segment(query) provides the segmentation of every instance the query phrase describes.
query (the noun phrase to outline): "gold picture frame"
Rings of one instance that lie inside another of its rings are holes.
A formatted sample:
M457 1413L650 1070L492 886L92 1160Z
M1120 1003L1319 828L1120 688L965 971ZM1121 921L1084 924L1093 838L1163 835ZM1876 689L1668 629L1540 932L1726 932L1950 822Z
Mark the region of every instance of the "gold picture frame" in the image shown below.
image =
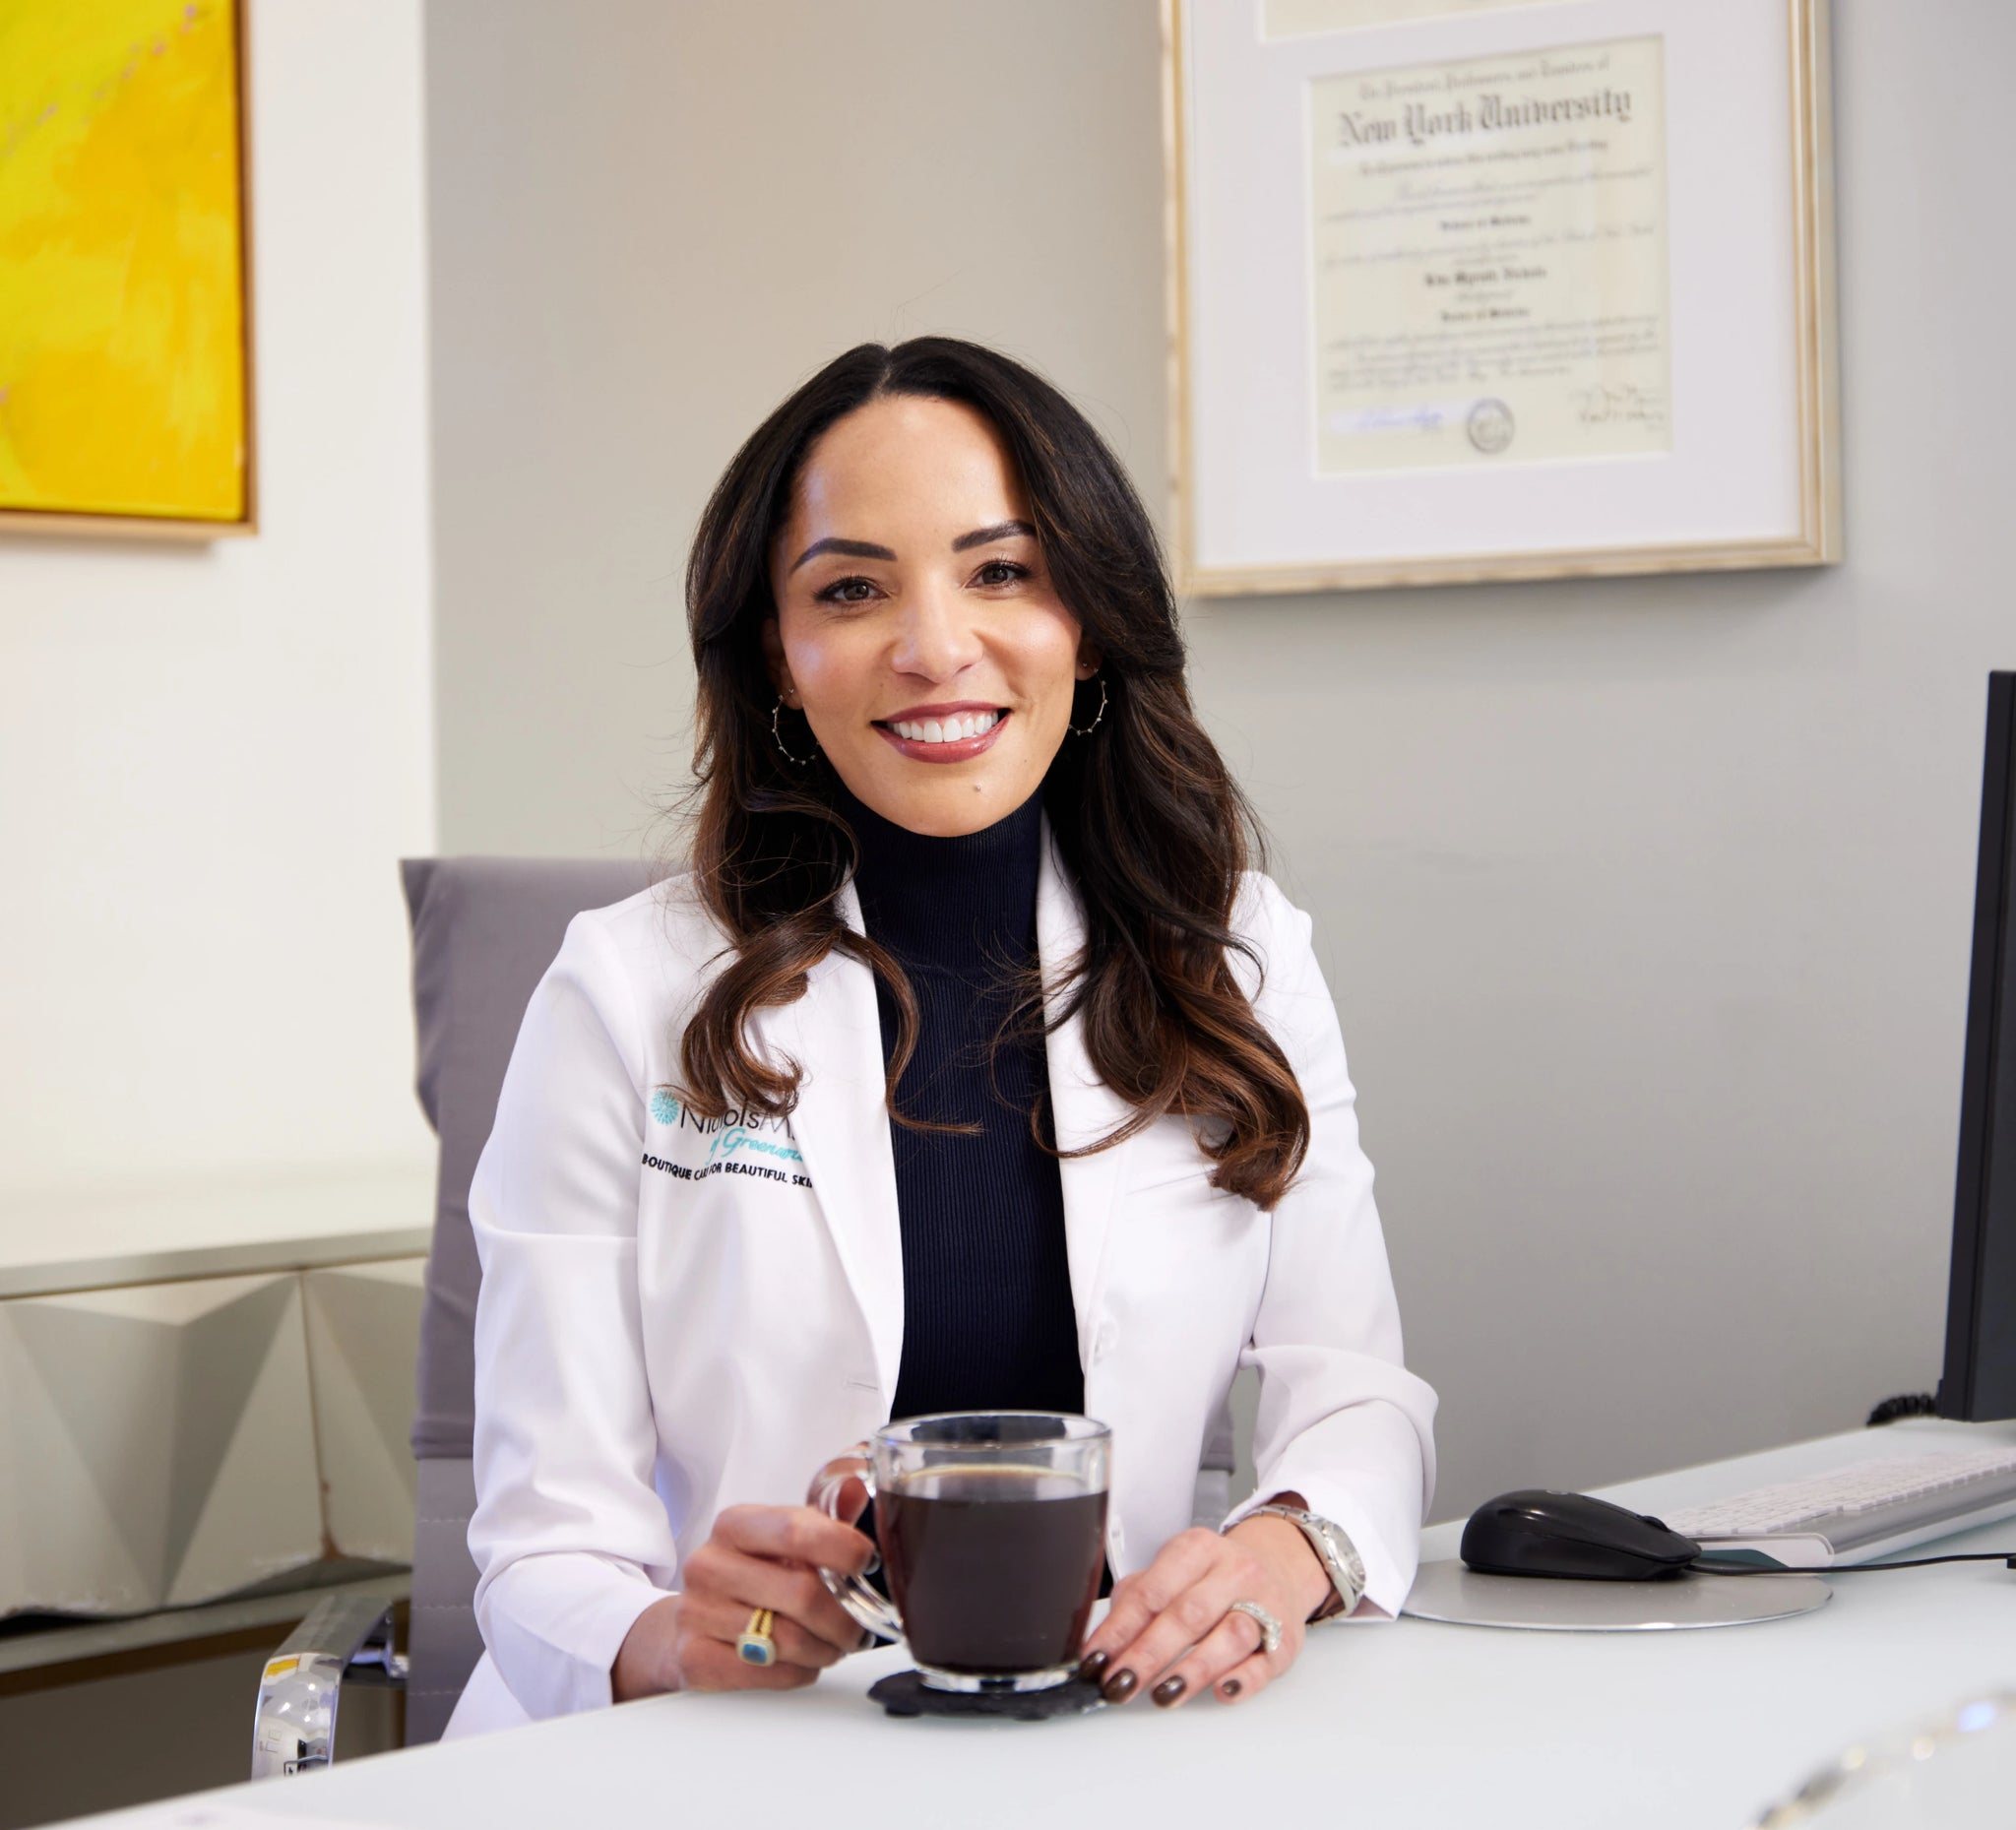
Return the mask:
M1791 268L1789 339L1786 439L1783 525L1724 533L1691 529L1680 538L1576 539L1532 544L1467 537L1462 526L1448 526L1435 547L1393 551L1311 552L1309 527L1300 529L1294 553L1267 551L1265 537L1215 540L1217 550L1200 551L1199 524L1212 510L1198 495L1213 486L1210 464L1200 465L1197 325L1193 268L1197 180L1192 126L1194 32L1200 7L1223 9L1206 20L1223 51L1229 8L1258 23L1269 0L1162 0L1167 388L1170 433L1170 543L1179 588L1194 598L1323 592L1493 581L1822 565L1839 561L1842 545L1828 0L1780 0L1791 85L1786 100L1792 238L1782 255ZM1606 0L1537 0L1516 9L1480 0L1445 0L1438 43L1446 48L1486 25L1502 38L1509 21L1530 34L1601 36ZM1309 412L1296 427L1280 412L1265 456L1312 502L1351 503L1353 478L1323 477L1309 490L1286 451L1291 431L1300 440L1306 470ZM1210 352L1221 377L1261 356L1221 347ZM1218 461L1221 474L1253 458L1249 439ZM1445 473L1415 473L1417 495L1433 496ZM1340 27L1330 41L1362 44L1373 33ZM1354 0L1288 0L1303 10L1348 7ZM1564 491L1589 465L1559 464ZM1432 10L1433 0L1405 0L1417 20ZM1276 166L1268 174L1288 186L1299 176ZM1223 140L1234 104L1218 106ZM1213 313L1221 334L1231 313ZM1233 61L1215 54L1214 74Z
M115 0L82 9L61 0L19 0L0 24L0 49L11 49L0 91L0 140L14 156L0 193L0 534L199 542L257 533L247 0Z

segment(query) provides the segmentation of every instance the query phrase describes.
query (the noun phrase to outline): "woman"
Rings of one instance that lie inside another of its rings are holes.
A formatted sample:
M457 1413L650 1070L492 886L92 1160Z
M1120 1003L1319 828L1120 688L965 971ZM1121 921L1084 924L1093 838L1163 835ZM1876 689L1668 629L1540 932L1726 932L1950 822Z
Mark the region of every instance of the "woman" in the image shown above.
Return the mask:
M484 1272L476 1328L477 1613L487 1648L451 1730L462 1733L673 1688L800 1686L859 1642L815 1571L865 1567L867 1539L796 1500L819 1465L892 1417L978 1407L1085 1411L1115 1431L1107 1556L1116 1584L1085 1658L1113 1700L1247 1699L1292 1665L1311 1617L1391 1617L1407 1593L1431 1474L1431 1392L1402 1367L1399 1324L1336 1020L1300 913L1246 863L1247 808L1190 709L1174 608L1151 528L1119 466L1079 413L1037 375L972 344L923 339L846 353L790 397L736 455L700 523L687 583L699 686L694 868L652 892L577 919L528 1010L470 1203ZM1239 1363L1259 1367L1258 1496L1220 1531L1186 1530L1201 1447Z

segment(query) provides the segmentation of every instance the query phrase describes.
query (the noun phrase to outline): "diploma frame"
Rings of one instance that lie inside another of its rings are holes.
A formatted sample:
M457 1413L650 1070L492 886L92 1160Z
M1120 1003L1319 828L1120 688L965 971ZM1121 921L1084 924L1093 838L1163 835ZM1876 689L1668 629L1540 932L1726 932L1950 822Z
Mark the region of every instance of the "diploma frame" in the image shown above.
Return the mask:
M1740 160L1769 200L1751 212L1765 227L1733 255L1698 232L1702 178L1695 174L1696 233L1671 235L1670 340L1702 371L1701 347L1730 337L1726 323L1698 336L1683 301L1705 297L1727 274L1681 270L1742 257L1751 267L1748 291L1773 306L1738 325L1774 385L1742 403L1690 400L1682 362L1674 358L1669 454L1529 462L1517 468L1320 473L1315 465L1315 306L1309 239L1200 273L1199 198L1213 180L1198 167L1198 86L1219 84L1248 51L1199 57L1200 23L1221 54L1239 20L1257 61L1281 48L1261 35L1265 0L1162 0L1171 552L1179 590L1190 597L1232 597L1490 581L1822 565L1841 558L1841 504L1827 0L1744 0L1723 16L1755 15L1772 37L1715 46L1717 60L1766 48L1784 59L1782 105L1765 118L1714 121L1742 144L1716 157ZM1340 71L1577 46L1643 33L1684 14L1700 60L1701 0L1531 0L1527 5L1455 0L1436 21L1303 32L1302 70L1327 51ZM1217 149L1235 153L1309 216L1308 138L1298 130L1293 162L1281 156L1286 134L1225 101L1236 79L1215 97ZM1687 491L1686 476L1715 474L1725 453L1755 452L1771 483L1735 501L1728 488ZM1676 196L1688 182L1689 135L1672 131L1670 95L1663 93L1668 184ZM1302 383L1291 407L1276 376L1294 366ZM1606 508L1603 487L1622 482L1631 507ZM1215 410L1221 436L1200 435L1199 416ZM1291 312L1302 335L1283 361ZM1398 538L1361 532L1399 524Z

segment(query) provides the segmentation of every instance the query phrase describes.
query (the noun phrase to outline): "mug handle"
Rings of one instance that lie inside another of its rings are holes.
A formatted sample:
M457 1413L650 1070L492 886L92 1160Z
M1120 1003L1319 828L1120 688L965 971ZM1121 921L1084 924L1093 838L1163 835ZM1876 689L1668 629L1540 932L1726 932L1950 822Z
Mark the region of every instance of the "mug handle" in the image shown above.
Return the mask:
M902 1620L894 1607L857 1575L821 1568L817 1571L824 1585L852 1619L877 1638L892 1642L903 1638ZM863 1452L856 1461L842 1457L827 1465L815 1483L810 1502L838 1522L853 1523L841 1517L840 1496L848 1481L858 1481L865 1489L869 1506L875 1501L876 1489L872 1466Z

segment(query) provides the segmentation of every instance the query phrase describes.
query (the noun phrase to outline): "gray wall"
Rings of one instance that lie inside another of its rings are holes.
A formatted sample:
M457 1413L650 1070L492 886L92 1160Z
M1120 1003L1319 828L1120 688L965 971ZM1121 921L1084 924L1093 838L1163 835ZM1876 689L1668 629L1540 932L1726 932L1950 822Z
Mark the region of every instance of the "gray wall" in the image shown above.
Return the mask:
M2016 402L2000 351L2011 282L1998 83L2016 60L2016 14L1990 0L1948 0L1936 27L1886 0L1841 0L1836 40L1849 562L1835 571L1265 599L1193 605L1187 617L1199 701L1273 829L1277 875L1310 909L1346 1026L1416 1364L1443 1391L1441 1517L1514 1483L1587 1484L1856 1423L1872 1401L1935 1379L1942 1321L1985 669L2016 663L2004 569ZM690 703L677 576L704 492L736 442L794 381L850 342L940 329L995 342L1042 366L1094 414L1159 506L1164 463L1159 50L1154 0L429 0L428 27L442 845L451 851L631 851L685 769Z

